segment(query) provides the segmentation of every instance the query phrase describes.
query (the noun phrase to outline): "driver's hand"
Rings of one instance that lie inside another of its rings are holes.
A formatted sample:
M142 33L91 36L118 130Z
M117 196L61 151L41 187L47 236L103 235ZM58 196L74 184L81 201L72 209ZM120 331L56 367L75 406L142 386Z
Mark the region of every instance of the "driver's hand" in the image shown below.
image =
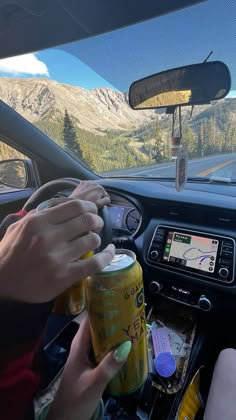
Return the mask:
M103 187L92 181L81 181L80 183L73 192L70 196L70 197L93 202L99 208L104 207L102 206L107 205L111 203L110 198L108 194Z
M0 243L0 298L11 299L34 303L38 303L50 301L77 281L81 280L85 277L101 270L111 261L114 255L114 246L110 245L101 252L86 260L79 260L80 256L99 247L101 241L98 233L103 227L103 221L97 214L97 207L93 202L73 199L52 208L30 213L19 221L11 225Z
M106 387L113 377L115 376L126 361L131 348L131 342L129 341L121 344L121 346L109 353L100 363L97 367L92 364L89 357L91 354L91 341L88 317L82 323L72 343L69 357L65 366L61 382L55 398L50 409L46 420L73 420L77 419L86 420L90 420L96 409Z

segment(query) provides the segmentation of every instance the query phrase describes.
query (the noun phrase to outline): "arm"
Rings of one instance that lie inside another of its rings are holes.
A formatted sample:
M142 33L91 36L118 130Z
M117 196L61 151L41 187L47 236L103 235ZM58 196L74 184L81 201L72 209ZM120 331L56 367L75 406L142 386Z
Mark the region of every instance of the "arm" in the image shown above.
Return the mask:
M71 190L67 190L60 192L55 195L55 203L58 204L67 201L62 198L71 198L84 200L93 202L99 208L104 206L110 204L110 198L108 194L103 187L99 185L92 181L81 181L77 188L71 193ZM16 222L26 215L28 213L23 209L16 213L8 215L2 222L0 225L0 241L6 233L8 227L12 224ZM56 200L60 198L63 200Z
M81 181L79 185L75 188L75 189L71 194L71 190L66 190L57 194L56 194L55 198L63 197L67 197L71 198L84 200L93 202L99 208L103 207L105 205L109 205L111 201L110 200L109 194L107 193L103 187L93 181Z
M106 355L96 368L90 359L91 349L91 338L88 318L85 318L82 322L78 332L73 340L69 357L65 366L60 385L54 400L51 405L43 408L37 420L73 420L77 419L90 420L95 412L105 389L108 384L118 372L125 363L131 348L131 342L127 341L123 343L117 348Z
M0 225L0 240L2 239L6 232L8 227L12 224L16 222L26 215L28 213L24 210L20 210L20 211L14 214L11 214L5 217L5 218Z
M1 414L5 420L26 420L25 411L29 409L29 419L33 398L41 381L41 370L36 362L35 354L41 345L43 331L52 306L50 300L73 283L74 279L83 278L87 273L101 269L113 258L114 250L112 246L92 259L91 263L84 260L82 264L74 261L75 252L77 257L81 254L99 244L100 240L95 232L100 231L103 221L96 215L97 209L94 204L72 200L67 203L50 210L39 213L27 214L23 211L7 217L0 226L0 233L2 240L0 244L0 320L1 373L0 380L0 394ZM84 231L82 227L88 225L93 232L89 233ZM59 291L54 285L60 284ZM49 282L51 291L48 290ZM81 234L83 239L79 240ZM54 278L55 283L51 282Z

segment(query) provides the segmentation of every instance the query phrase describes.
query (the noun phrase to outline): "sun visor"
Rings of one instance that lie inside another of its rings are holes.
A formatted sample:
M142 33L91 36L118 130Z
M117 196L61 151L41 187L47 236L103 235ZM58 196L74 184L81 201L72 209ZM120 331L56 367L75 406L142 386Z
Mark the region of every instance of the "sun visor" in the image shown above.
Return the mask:
M130 0L120 0L116 2L108 0L60 0L61 4L69 15L90 35L96 35L134 24L153 18L202 2L207 0L172 0L158 1L148 0L144 1Z
M7 12L11 14L14 13L16 19L17 15L17 11L21 9L25 10L27 12L32 15L37 15L39 16L46 12L47 8L48 0L33 1L31 0L1 0L0 3L0 9L4 9L6 13Z
M160 16L182 8L206 1L207 0L172 0L158 1L148 0L144 1L128 0L121 0L118 2L111 2L111 0L52 0L0 0L0 58L4 58L36 51L55 46L90 37Z

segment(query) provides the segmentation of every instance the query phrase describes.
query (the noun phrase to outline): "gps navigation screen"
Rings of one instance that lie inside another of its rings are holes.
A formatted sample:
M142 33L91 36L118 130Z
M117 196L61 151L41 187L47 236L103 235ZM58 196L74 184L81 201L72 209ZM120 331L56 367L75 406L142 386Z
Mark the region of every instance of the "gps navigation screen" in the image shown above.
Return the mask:
M183 267L188 267L210 273L214 272L216 261L216 257L219 244L218 240L194 235L171 231L168 234L163 257L163 260L177 265Z

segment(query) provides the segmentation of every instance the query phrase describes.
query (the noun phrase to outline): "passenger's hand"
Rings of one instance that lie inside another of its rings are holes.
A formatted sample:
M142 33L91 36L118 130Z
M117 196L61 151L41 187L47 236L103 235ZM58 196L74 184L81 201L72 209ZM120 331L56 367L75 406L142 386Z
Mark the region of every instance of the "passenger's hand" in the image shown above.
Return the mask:
M53 208L27 214L24 218L10 226L0 244L0 299L12 299L34 303L47 302L54 298L77 281L103 269L112 259L114 255L114 246L110 245L103 251L86 260L79 260L80 256L98 247L101 241L98 233L103 227L103 221L97 214L97 206L91 202L76 200L70 200Z
M100 208L106 205L110 204L110 198L108 194L103 187L92 181L81 181L80 183L69 197L74 198L90 201L96 204L97 207Z
M50 409L46 420L73 420L77 419L86 420L90 420L98 405L104 391L106 387L111 380L115 376L126 361L131 348L131 342L129 341L124 343L117 349L109 353L100 363L97 367L94 367L89 356L91 353L91 338L88 317L82 323L72 343L70 354L66 363L61 382L55 398Z

